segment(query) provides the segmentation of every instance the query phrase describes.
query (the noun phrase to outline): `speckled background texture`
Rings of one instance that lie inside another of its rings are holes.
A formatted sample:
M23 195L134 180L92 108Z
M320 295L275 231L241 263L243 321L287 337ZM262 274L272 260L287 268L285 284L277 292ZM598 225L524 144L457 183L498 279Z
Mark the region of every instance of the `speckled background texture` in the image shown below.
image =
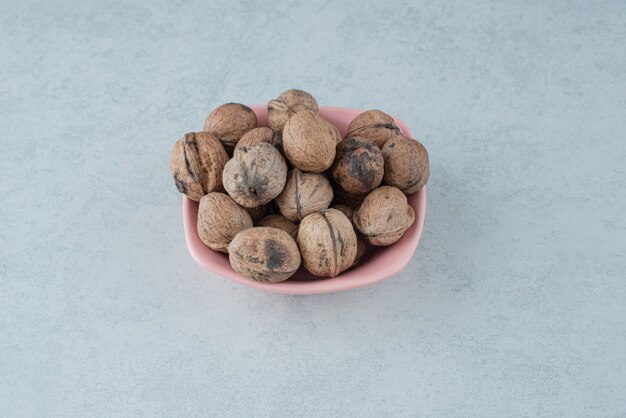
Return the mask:
M0 416L335 417L490 416L626 416L626 3L619 1L393 2L354 1L238 2L5 1L0 1ZM404 273L379 285L332 295L293 297L263 293L213 276L193 263L184 243L180 200L168 170L171 144L189 130L199 130L208 111L224 102L264 103L292 86L311 91L323 105L382 109L403 119L430 151L431 167L425 228L418 251Z

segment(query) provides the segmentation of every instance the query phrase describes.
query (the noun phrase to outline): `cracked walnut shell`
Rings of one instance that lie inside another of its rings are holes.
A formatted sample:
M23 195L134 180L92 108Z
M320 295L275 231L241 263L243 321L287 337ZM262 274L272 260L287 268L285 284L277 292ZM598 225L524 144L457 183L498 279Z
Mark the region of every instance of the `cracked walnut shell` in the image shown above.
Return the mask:
M398 241L404 233L413 223L415 219L415 214L413 209L407 202L407 198L399 189L389 186L381 186L370 193L366 197L358 210L354 212L353 219L354 224L358 230L365 238L369 243L375 246L388 246Z
M283 190L275 201L281 213L288 219L292 221L299 221L308 215L323 209L327 209L333 198L333 192L329 181L324 174L302 172L300 169L293 169L288 173L286 182Z
M335 277L353 265L357 250L356 234L350 221L343 213L334 209L327 209L309 215L302 220L298 234L298 245L300 249L304 267L314 275L328 277Z
M206 131L197 133L188 133L174 144L170 164L170 169L178 190L192 200L198 201L208 193L222 189L222 172L225 165L228 160L228 156L222 145L216 137Z
M249 147L241 147L234 154L233 158L226 163L223 172L223 179L224 187L228 193L238 204L249 208L266 204L280 194L285 184L287 173L287 165L278 150L273 146L265 142L261 142Z
M232 198L222 193L212 192L201 198L198 213L197 230L201 241L211 249L222 252L227 252L227 246L236 235L241 231L252 227L253 223L251 218L247 211L236 203Z
M238 233L228 247L229 257L231 265L235 271L244 276L260 282L273 283L284 281L296 272L301 263L301 257L296 242L288 233L280 229L269 227L254 227Z

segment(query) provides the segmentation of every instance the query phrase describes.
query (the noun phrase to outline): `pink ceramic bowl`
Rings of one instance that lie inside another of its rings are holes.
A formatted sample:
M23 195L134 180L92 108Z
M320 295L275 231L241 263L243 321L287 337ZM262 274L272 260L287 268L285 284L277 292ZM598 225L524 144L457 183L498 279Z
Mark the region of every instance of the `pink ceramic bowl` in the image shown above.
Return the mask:
M424 224L426 205L426 187L408 197L408 202L415 209L416 220L397 243L388 247L371 247L362 263L334 278L321 278L311 275L302 266L289 280L279 283L271 284L258 282L241 276L232 269L226 254L212 251L201 242L197 233L197 219L198 203L183 197L183 218L187 245L193 258L204 268L241 284L275 293L304 295L336 292L368 285L385 280L397 274L406 267L417 247ZM321 106L320 111L324 117L338 127L342 135L346 134L348 124L362 110ZM265 105L250 106L257 115L259 126L267 126L267 109ZM401 120L393 118L406 136L411 136L408 128Z

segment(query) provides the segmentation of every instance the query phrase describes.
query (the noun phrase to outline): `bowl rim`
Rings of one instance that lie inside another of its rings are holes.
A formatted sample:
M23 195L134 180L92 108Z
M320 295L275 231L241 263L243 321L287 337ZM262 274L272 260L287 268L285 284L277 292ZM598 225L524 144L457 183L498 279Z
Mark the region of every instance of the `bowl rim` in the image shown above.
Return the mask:
M425 220L426 210L426 185L415 194L409 197L409 202L416 212L415 225L416 229L403 253L396 255L393 263L389 263L381 270L377 270L376 274L363 274L356 277L342 278L341 274L334 278L322 278L308 281L300 280L289 280L273 284L258 282L239 275L229 266L227 268L209 261L202 255L208 248L199 240L196 224L198 203L193 201L185 196L182 197L183 225L187 247L192 257L200 266L229 280L257 289L279 294L306 295L330 293L348 290L373 284L389 279L403 270L411 260L419 244ZM324 106L320 106L320 113L352 113L357 114L364 111L359 109ZM411 133L405 123L396 117L392 116L404 134L411 137ZM267 110L266 105L250 105L249 107L257 114L266 114Z

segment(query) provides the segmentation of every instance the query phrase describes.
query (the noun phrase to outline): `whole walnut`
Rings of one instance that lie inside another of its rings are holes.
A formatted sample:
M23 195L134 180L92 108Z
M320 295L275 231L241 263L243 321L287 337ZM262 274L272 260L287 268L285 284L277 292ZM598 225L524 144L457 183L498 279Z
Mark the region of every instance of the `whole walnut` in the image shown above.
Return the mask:
M347 138L339 143L336 148L336 157L332 169L332 175L334 179L340 187L349 193L356 194L364 194L369 192L379 186L383 178L384 172L384 161L382 152L374 143L368 140L360 138Z
M400 133L400 130L391 116L379 110L368 110L357 115L350 123L348 127L347 137L357 136L363 138L369 139L380 148L384 145L386 141L394 135Z
M202 242L210 248L217 251L227 252L227 246L236 235L241 231L253 227L252 219L246 210L238 205L232 198L222 193L212 192L202 197L199 205L197 227L198 234Z
M368 248L367 242L358 231L354 225L353 220L353 214L354 210L350 206L343 204L338 204L331 207L343 213L352 223L355 230L356 237L357 241L357 249L355 259L352 266L358 265L363 256L366 252Z
M294 169L288 172L286 184L283 190L276 199L276 203L281 213L288 219L292 221L299 221L308 215L323 209L327 209L333 198L333 192L329 181L323 174L302 172L300 169Z
M200 132L198 133L188 133L174 144L170 164L170 170L179 191L194 201L199 201L205 194L222 189L222 172L228 159L228 155L217 138L208 132Z
M226 163L223 172L223 183L227 192L236 202L245 207L255 207L268 203L281 192L285 184L287 172L287 165L278 150L273 146L265 142L261 142L249 147L242 147L235 151L233 158Z
M358 210L354 212L353 219L354 224L358 230L365 238L369 243L375 246L388 246L398 241L404 233L413 223L415 218L414 209L407 203L407 198L399 189L389 186L382 186L369 193Z
M357 249L356 235L352 225L346 216L336 209L327 209L307 216L301 222L297 239L301 254L304 267L314 275L329 277L335 277L353 265Z
M319 113L308 111L298 111L288 120L284 127L283 134L283 146L285 154L294 167L304 171L319 173L324 171L331 166L335 157L335 149L337 142L336 132L331 126Z
M207 117L205 121L203 130L214 134L222 143L227 151L230 153L236 144L243 135L256 127L257 121L256 115L252 109L245 105L237 103L227 103L213 110Z
M286 232L280 229L269 227L254 227L238 233L228 247L230 265L241 275L260 282L275 283L286 280L296 272L301 263L301 257L295 240Z
M244 146L248 147L257 143L262 142L266 142L274 146L283 154L282 136L280 132L273 132L270 128L264 127L260 127L252 129L242 136L235 146L234 151Z
M419 142L401 135L395 135L387 141L382 148L382 152L385 163L385 170L384 179L387 185L398 187L404 194L411 194L416 192L426 184L429 178L429 160L428 153L425 147Z
M255 207L247 207L243 208L250 214L252 220L255 225L264 217L270 212L271 207L269 203L267 204L262 205Z
M268 103L268 124L271 129L276 132L282 132L283 128L287 121L296 111L307 110L315 112L319 111L318 105L315 99L308 93L301 90L294 89L285 91L276 98Z
M352 208L358 208L362 202L366 195L367 194L355 194L347 192L335 183L332 184L334 196L334 203L339 204L344 204Z
M272 227L280 229L288 233L295 239L297 238L298 230L299 229L298 225L288 219L280 214L273 214L265 217L258 222L257 226Z

